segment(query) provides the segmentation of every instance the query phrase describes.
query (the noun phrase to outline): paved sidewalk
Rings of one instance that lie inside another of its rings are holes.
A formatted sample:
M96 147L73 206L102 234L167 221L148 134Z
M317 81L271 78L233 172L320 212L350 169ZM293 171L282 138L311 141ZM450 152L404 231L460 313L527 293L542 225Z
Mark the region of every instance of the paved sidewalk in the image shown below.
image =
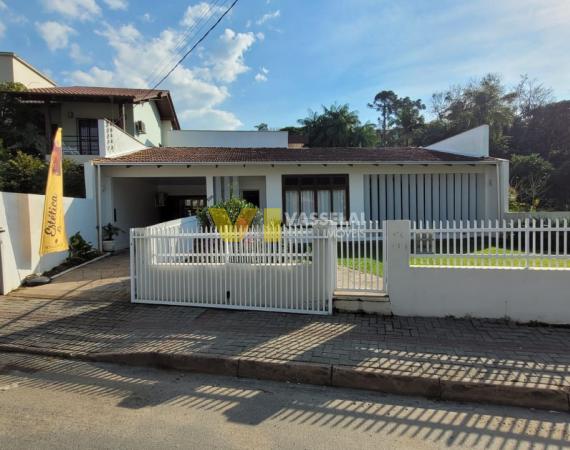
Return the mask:
M130 304L128 300L128 279L124 274L125 255L118 255L93 264L81 274L74 272L45 287L20 290L7 297L0 297L0 345L29 350L72 353L79 357L114 354L171 355L208 355L212 370L220 364L232 373L234 361L239 375L278 379L275 366L299 371L297 363L311 363L305 366L313 375L298 380L312 382L311 376L322 379L324 383L425 395L440 398L493 401L550 408L568 410L568 394L570 390L570 328L531 326L484 320L386 317L345 314L318 316ZM264 362L270 365L258 366L250 362Z

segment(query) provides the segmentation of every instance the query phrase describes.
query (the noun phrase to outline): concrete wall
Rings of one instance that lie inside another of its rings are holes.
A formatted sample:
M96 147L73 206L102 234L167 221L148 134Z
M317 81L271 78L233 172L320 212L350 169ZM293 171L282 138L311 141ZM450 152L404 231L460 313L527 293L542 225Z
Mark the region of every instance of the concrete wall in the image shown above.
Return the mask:
M118 104L104 103L80 102L67 102L61 104L61 111L59 119L52 117L52 123L58 123L62 128L63 136L78 136L78 130L77 119L101 119L118 120L121 116L120 110Z
M98 122L99 148L100 155L103 157L115 157L141 150L147 148L144 144L109 121L101 118Z
M410 223L406 221L389 221L387 225L385 239L386 250L385 273L392 310L395 315L444 317L450 315L458 317L468 316L482 318L506 318L523 322L536 321L557 324L570 324L570 271L562 269L512 268L492 268L410 267Z
M164 138L164 146L175 147L225 147L254 148L266 147L273 148L279 147L284 148L288 148L288 132L283 132L269 131L265 132L251 131L216 131L194 130L172 130L167 132Z
M145 145L150 147L153 146L160 146L162 143L162 124L159 112L153 100L148 102L144 102L140 104L133 105L133 124L137 121L143 121L147 132L139 134L138 135L135 130L134 136Z
M129 244L129 232L130 228L147 226L159 222L159 211L156 205L156 198L157 188L155 183L151 181L138 179L112 179L113 203L113 209L110 220L104 221L103 225L112 222L124 231L119 236L115 238L117 248L127 248Z
M0 81L20 82L29 88L52 87L56 85L51 80L21 59L11 53L0 53Z
M484 157L489 156L489 125L482 125L477 127L428 146L427 148L466 156L479 157Z
M52 268L64 261L68 255L67 252L52 253L40 258L39 254L40 234L45 196L41 195L0 192L0 228L4 228L5 232L0 234L2 265L2 283L5 293L17 288L25 277L33 273L43 272ZM97 236L96 231L95 203L93 199L64 198L66 230L68 237L79 231L85 239L96 245Z

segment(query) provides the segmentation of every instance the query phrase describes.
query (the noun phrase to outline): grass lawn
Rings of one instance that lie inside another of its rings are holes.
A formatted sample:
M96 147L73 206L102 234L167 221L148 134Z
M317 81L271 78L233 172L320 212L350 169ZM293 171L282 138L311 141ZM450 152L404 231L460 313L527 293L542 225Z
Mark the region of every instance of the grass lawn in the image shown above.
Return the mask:
M379 276L383 276L383 261L372 258L368 258L364 257L360 258L356 258L338 258L336 263L340 266L346 267L350 269L356 270L364 273L368 273Z
M525 258L516 257L512 258L494 257L497 252L497 247L489 247L478 252L476 257L458 256L448 257L430 256L418 256L410 258L410 264L414 266L444 266L467 267L509 267L518 268L525 267ZM347 257L345 258L338 258L337 262L339 266L345 267L365 273L383 276L383 260L364 257L359 258L355 257ZM570 257L564 258L550 258L547 256L541 257L531 257L528 261L530 267L565 268L570 269ZM505 251L499 247L498 252L500 256ZM514 253L522 256L522 253L515 251Z
M436 266L441 265L463 267L475 267L479 266L492 267L525 267L527 258L522 257L523 252L507 250L510 255L514 253L515 257L505 257L501 256L506 250L492 246L476 252L478 256L464 256L442 257L436 256L414 257L410 259L410 264L416 266ZM528 258L528 267L570 268L570 257L560 258L553 258L546 256L539 256ZM494 255L499 254L498 258ZM520 257L515 256L520 255Z

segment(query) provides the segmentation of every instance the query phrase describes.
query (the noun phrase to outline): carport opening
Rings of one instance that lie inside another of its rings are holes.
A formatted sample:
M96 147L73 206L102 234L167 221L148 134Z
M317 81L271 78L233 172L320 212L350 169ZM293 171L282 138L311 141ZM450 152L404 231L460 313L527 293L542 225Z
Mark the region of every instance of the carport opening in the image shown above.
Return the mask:
M103 217L103 224L112 221L124 231L117 239L118 248L127 248L129 239L128 234L129 228L144 227L166 221L194 215L198 209L206 206L206 177L200 177L113 177L112 182L113 207L106 221Z

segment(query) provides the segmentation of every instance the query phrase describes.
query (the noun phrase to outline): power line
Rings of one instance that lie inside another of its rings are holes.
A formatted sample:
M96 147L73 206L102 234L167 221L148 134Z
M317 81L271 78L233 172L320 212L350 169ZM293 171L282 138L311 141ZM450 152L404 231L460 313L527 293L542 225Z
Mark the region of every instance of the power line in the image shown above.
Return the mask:
M147 85L152 85L159 79L163 70L168 68L182 54L187 46L187 42L191 42L195 35L197 35L204 27L208 21L212 18L214 10L218 7L218 3L222 0L215 0L212 4L208 4L208 6L194 22L194 24L184 31L172 50L173 54L169 57L163 58L158 65L157 63L155 70L149 75ZM223 5L225 6L230 1L224 1ZM208 14L209 16L203 22L203 20ZM220 4L220 10L222 7Z
M208 35L212 32L225 16L231 11L238 1L239 0L234 0L230 6L194 45L183 55L180 59L151 89L147 95L142 99L144 100L150 96L152 91L154 90L172 74L172 73L184 60L199 44L205 40Z

